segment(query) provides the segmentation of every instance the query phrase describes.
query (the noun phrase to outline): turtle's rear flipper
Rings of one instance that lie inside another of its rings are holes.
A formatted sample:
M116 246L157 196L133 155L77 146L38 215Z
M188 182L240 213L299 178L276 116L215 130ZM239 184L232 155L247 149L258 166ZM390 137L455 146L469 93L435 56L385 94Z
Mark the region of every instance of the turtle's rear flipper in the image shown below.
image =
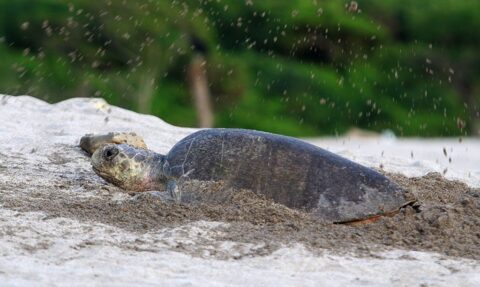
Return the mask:
M383 217L392 217L399 213L401 208L403 208L407 206L412 206L418 203L411 193L406 191L407 197L410 201L407 202L401 207L399 209L384 213L370 216L365 218L356 219L347 221L339 222L333 222L336 224L342 224L354 226L363 225L372 223L376 222Z
M107 134L101 134L97 135L91 134L87 134L80 139L80 147L90 155L92 155L96 150L104 145L109 144L127 144L135 147L140 148L146 149L147 147L142 137L133 132L126 133L124 132L111 132Z
M392 212L380 215L376 215L363 219L354 220L350 221L342 222L338 222L335 224L343 224L347 225L356 226L368 224L376 222L381 218L384 217L391 217L395 215L400 211L398 210Z

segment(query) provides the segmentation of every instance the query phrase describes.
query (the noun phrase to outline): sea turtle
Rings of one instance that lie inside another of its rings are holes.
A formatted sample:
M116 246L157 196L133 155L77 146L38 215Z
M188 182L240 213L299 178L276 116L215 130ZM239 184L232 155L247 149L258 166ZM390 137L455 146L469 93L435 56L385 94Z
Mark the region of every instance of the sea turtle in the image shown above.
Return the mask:
M193 133L181 140L165 155L148 150L143 146L139 147L108 140L119 136L114 134L100 136L88 135L82 139L82 148L93 153L91 161L94 171L107 181L130 191L165 190L177 201L181 201L181 187L178 182L184 180L206 181L211 182L222 181L228 188L249 190L260 196L291 208L304 210L321 219L337 223L365 220L396 212L402 207L414 201L409 194L380 173L301 140L295 138L259 131L240 129L204 129Z

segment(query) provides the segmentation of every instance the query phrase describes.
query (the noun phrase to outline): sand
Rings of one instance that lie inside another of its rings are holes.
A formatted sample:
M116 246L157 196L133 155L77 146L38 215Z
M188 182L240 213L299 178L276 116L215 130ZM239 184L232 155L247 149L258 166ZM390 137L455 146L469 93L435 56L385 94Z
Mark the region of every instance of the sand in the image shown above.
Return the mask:
M480 171L475 164L479 159L479 139L408 140L404 139L316 139L316 143L351 159L374 168L384 167L382 172L416 195L419 203L403 209L396 215L367 225L353 226L331 224L312 219L309 215L259 198L246 191L226 192L214 184L200 188L203 200L178 205L164 203L152 194L129 194L105 182L92 171L88 157L78 147L79 138L87 133L102 133L112 131L134 131L140 134L151 149L165 153L177 140L194 131L169 125L157 118L138 114L111 106L98 99L74 99L52 105L30 97L4 97L0 106L0 267L0 280L4 286L39 285L43 286L128 285L153 285L238 286L268 286L317 285L340 286L430 285L449 286L456 285L477 286L480 280L479 241L479 201ZM443 147L447 149L448 157L444 156ZM426 174L433 170L441 173Z
M480 189L471 188L461 182L447 180L437 173L417 178L410 178L397 174L386 174L407 190L411 191L418 200L415 204L401 209L399 213L391 217L385 217L373 223L354 225L333 224L314 219L307 213L289 208L263 199L248 191L223 190L220 184L197 187L198 183L187 187L193 190L198 187L199 199L183 204L166 203L152 193L126 193L106 183L99 184L87 178L95 179L95 175L85 170L85 174L73 178L58 176L57 189L44 190L41 186L33 188L34 183L28 184L34 191L22 196L10 193L0 193L0 197L3 207L17 211L40 211L46 214L47 218L58 217L70 218L84 222L96 222L110 225L134 232L142 233L159 231L167 227L173 227L203 220L229 223L228 225L219 227L221 236L216 239L263 245L255 255L267 255L287 244L300 243L315 252L327 249L339 252L353 252L362 256L375 256L371 251L385 250L392 247L420 251L434 251L444 255L480 259ZM63 188L77 186L92 193L92 196L83 197L71 192L64 192ZM83 155L77 146L65 147L63 151ZM196 250L186 250L190 255L202 256L202 249L200 245ZM58 153L56 158L51 157L52 164L64 164ZM0 185L0 190L7 190L13 187L6 185ZM119 193L125 196L119 199Z

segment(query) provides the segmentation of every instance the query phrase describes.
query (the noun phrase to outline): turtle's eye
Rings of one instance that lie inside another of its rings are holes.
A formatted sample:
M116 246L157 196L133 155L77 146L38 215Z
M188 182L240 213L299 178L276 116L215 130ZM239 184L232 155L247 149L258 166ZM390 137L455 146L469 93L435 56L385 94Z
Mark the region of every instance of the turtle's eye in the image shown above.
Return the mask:
M118 148L114 146L110 146L110 147L105 148L103 152L103 157L105 160L109 160L109 161L113 159L119 152Z

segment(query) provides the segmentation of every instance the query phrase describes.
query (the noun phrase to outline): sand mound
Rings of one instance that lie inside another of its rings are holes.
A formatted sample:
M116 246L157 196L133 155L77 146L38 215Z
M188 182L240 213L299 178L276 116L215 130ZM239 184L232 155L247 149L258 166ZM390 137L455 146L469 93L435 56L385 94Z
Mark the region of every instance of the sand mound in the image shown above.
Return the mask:
M308 213L293 210L260 198L248 191L229 192L211 187L198 192L204 192L203 198L190 203L180 204L164 203L157 197L149 193L123 195L119 200L119 189L106 184L96 184L81 177L60 179L56 184L57 189L45 189L39 186L24 196L0 193L0 197L3 207L20 211L41 211L52 217L64 217L84 221L104 223L130 231L140 233L158 231L166 227L173 227L202 220L230 223L221 227L222 231L217 239L255 244L264 244L263 248L258 250L258 255L267 254L285 245L293 243L302 243L315 252L327 249L350 253L354 251L361 255L369 255L369 251L383 250L389 247L433 251L446 255L480 259L480 251L477 247L480 243L480 190L470 188L461 182L449 181L438 174L432 174L419 178L409 178L396 174L389 174L391 178L405 188L412 191L419 200L414 206L408 206L392 217L385 217L374 223L353 226L327 223L311 218ZM64 192L62 187L75 186L91 191L93 195L86 197ZM8 188L0 185L0 189Z

